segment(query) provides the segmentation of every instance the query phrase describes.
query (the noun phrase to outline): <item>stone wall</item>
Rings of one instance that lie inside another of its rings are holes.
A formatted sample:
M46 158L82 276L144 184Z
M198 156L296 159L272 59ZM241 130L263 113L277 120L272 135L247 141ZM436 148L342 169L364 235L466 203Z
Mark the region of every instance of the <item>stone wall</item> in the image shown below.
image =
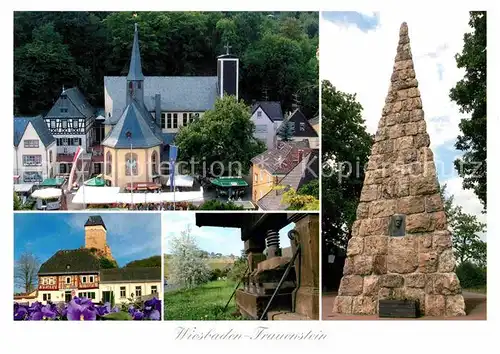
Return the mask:
M430 316L451 316L464 315L464 302L459 281L455 273L455 261L442 200L439 193L439 186L422 107L422 103L413 64L407 25L403 23L400 30L400 35L390 87L371 151L357 213L357 218L352 228L352 237L349 241L343 275L333 312L345 314L374 314L378 312L378 299L418 299L421 313ZM396 214L404 214L403 236L389 236L390 219Z

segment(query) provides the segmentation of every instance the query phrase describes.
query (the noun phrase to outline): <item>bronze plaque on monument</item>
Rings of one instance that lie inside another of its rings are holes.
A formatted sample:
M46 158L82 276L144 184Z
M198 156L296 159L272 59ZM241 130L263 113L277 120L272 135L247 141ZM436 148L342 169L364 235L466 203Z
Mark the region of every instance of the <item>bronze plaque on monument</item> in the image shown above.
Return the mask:
M391 220L389 226L389 235L391 236L398 237L405 236L405 227L406 229L405 220L405 215L403 214L396 214L391 217Z

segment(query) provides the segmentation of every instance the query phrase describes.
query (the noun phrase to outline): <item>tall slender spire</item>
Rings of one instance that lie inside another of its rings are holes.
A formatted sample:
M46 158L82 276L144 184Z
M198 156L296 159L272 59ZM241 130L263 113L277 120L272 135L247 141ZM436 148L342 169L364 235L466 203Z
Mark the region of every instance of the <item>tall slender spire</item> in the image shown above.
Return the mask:
M136 22L135 27L133 44L131 56L129 72L127 78L128 81L144 81L144 76L142 72L141 59L139 46L138 31L138 27Z

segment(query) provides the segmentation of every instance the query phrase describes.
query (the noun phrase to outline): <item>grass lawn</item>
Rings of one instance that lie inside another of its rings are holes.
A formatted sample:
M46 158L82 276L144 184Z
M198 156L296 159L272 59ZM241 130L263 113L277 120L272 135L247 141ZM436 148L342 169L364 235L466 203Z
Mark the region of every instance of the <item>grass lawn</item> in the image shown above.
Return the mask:
M468 288L462 290L466 291L480 293L485 294L487 293L487 289L485 285L484 287L472 288Z
M168 292L164 295L164 318L167 320L235 320L242 319L240 316L236 317L231 314L236 311L236 307L234 297L225 312L222 312L226 303L234 290L236 283L228 280L219 280L210 282L201 286L191 289L184 289Z

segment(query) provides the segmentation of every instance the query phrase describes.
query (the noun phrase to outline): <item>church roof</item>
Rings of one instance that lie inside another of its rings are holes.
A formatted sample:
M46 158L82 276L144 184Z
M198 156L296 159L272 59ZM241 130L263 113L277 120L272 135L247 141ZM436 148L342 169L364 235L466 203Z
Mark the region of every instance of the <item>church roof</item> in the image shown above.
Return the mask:
M106 230L106 227L102 218L100 215L93 215L95 216L90 216L84 226L103 226Z
M113 282L118 282L141 281L156 281L160 282L162 278L161 271L161 267L125 267L121 268L117 268L105 269L101 270L100 275L100 283Z
M99 258L95 255L94 255L90 249L76 249L74 250L61 250L57 252L50 258L40 266L38 273L39 275L48 274L64 274L87 273L94 273L99 271L100 263Z
M55 141L55 140L47 125L41 116L37 116L33 117L14 117L14 145L16 148L19 144L29 123L31 123L37 134L45 147L46 147Z
M144 76L142 72L141 60L140 53L138 35L138 31L137 24L136 22L135 27L134 36L130 63L129 72L127 76L127 80L131 80L138 81L144 80Z
M278 121L283 120L283 114L281 106L281 103L276 101L256 101L252 106L252 114L260 107L272 121Z
M148 111L153 112L155 109L155 94L161 94L161 110L172 112L202 112L214 108L215 103L217 96L217 76L146 76L144 80L144 102ZM119 116L126 105L127 85L126 83L127 77L123 76L104 76L105 96L111 98L106 102L113 106L112 116Z
M95 115L95 109L88 102L85 97L82 93L76 86L72 88L63 90L59 98L44 118L89 118ZM66 108L68 112L61 112L61 108ZM65 96L68 99L64 99Z
M158 137L157 128L150 114L135 101L132 101L125 109L118 122L111 131L102 143L102 145L114 148L130 148L132 144L132 148L148 148L161 145L163 141ZM130 132L132 137L129 139L126 134Z

